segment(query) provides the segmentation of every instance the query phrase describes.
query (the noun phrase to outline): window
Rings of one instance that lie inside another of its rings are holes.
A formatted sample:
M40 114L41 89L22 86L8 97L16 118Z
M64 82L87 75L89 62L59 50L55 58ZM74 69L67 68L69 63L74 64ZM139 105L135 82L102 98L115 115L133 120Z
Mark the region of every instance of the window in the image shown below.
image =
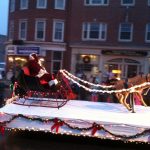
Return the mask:
M28 0L21 0L20 3L20 9L28 9Z
M37 0L37 8L44 9L47 7L47 0Z
M109 0L85 0L85 5L108 5Z
M56 41L63 42L64 38L64 21L54 20L53 25L53 41Z
M135 0L121 0L121 5L126 6L134 6L135 4Z
M119 41L132 41L132 39L133 25L130 23L121 23L119 29Z
M82 39L85 40L106 40L106 35L107 25L103 23L84 23L83 26L83 30Z
M150 6L150 0L148 0L148 6Z
M62 63L63 53L60 51L53 51L52 55L53 53L52 57L53 55L52 61L53 59L52 64L52 72L56 74L62 67Z
M9 40L10 40L14 39L14 21L10 21L9 26Z
M27 21L25 20L21 20L19 23L19 39L26 40L27 28Z
M15 10L15 0L10 0L10 12L14 12Z
M36 26L35 31L36 29L35 34L35 39L38 40L44 40L45 38L45 24L46 24L45 20L36 20Z
M146 26L146 35L145 40L146 42L150 42L150 24L149 22Z
M55 9L59 9L64 10L65 8L65 0L55 0Z

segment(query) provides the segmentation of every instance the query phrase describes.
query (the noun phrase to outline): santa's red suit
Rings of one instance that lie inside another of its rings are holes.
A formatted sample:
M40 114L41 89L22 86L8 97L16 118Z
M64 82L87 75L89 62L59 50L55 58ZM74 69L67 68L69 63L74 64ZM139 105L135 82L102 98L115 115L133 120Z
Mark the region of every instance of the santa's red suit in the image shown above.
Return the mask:
M33 53L29 55L29 59L25 67L23 67L24 74L36 77L40 78L39 79L41 84L50 86L55 85L58 83L57 79L53 79L52 75L46 71L46 69L40 65L39 58L38 60L37 54Z

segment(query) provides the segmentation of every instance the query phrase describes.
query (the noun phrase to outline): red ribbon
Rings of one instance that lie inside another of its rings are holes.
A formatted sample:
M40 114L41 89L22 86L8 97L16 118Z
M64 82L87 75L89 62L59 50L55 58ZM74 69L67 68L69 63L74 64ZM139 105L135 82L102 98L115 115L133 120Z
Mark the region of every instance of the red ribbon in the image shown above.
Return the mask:
M96 130L101 130L102 128L102 126L98 125L95 123L93 123L92 133L90 134L94 135L96 135L94 134L98 131Z
M0 126L0 132L3 136L4 135L5 129L3 126Z
M51 132L52 131L55 129L56 129L56 133L58 133L60 125L61 126L63 126L64 122L56 118L54 120L54 124L51 128Z

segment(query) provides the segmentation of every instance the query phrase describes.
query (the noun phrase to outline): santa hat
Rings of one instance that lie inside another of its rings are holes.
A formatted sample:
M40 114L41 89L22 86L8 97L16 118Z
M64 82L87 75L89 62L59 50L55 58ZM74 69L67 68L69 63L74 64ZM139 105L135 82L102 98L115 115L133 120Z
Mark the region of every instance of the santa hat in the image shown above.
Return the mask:
M38 62L38 57L36 53L31 53L29 56L30 61L31 60L36 60L34 61Z

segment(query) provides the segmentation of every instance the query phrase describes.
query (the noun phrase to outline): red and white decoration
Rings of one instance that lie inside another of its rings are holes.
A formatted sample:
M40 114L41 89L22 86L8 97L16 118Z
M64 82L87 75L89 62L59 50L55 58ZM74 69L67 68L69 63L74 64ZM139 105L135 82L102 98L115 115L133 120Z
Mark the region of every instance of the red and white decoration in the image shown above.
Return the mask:
M150 114L150 107L136 106L135 105L136 113L131 113L125 108L120 104L95 102L79 101L73 100L68 102L65 106L59 109L55 108L27 106L13 104L9 104L0 109L0 121L3 125L1 131L2 134L4 134L4 130L22 130L37 131L48 132L56 134L64 134L76 136L84 136L101 138L102 139L121 140L125 142L142 142L150 144L150 122L149 118Z

